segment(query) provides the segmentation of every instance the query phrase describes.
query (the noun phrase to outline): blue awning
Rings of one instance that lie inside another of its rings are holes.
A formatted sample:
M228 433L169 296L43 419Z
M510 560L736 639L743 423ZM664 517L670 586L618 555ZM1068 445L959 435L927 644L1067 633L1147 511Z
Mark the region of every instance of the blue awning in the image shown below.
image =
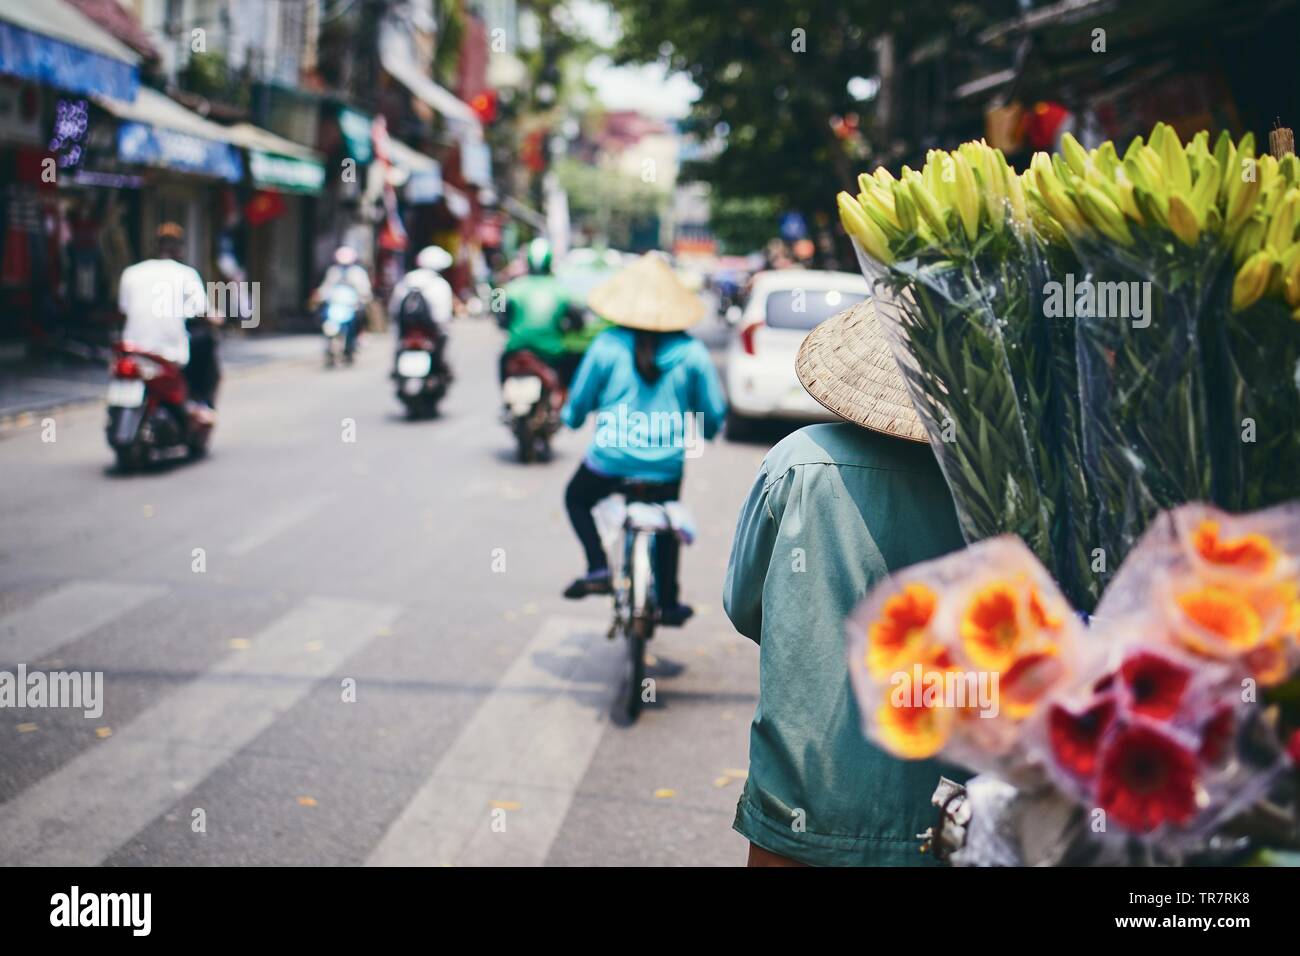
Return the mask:
M0 72L82 95L100 94L127 101L133 100L139 86L138 57L73 7L58 0L42 0L42 3L0 9Z

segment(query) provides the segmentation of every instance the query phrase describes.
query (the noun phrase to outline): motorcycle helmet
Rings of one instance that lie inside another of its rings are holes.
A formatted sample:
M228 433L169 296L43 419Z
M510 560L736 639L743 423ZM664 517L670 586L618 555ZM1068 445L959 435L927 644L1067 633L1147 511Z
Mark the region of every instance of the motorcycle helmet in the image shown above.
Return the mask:
M552 252L550 244L546 239L540 237L532 240L529 244L527 251L527 260L529 272L535 275L542 275L547 274L551 271L552 259Z
M349 246L344 245L337 248L334 254L334 262L341 266L349 266L355 264L358 260L358 256L356 250Z
M439 246L431 245L420 250L416 257L417 268L440 272L450 267L454 261L452 255Z

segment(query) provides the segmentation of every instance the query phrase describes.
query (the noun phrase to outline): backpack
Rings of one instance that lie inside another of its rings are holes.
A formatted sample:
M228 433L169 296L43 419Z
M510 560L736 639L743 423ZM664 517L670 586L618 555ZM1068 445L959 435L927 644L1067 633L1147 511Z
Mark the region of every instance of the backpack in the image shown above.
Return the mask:
M427 300L419 290L412 288L404 296L399 305L398 315L401 329L420 329L426 331L434 327L433 317Z

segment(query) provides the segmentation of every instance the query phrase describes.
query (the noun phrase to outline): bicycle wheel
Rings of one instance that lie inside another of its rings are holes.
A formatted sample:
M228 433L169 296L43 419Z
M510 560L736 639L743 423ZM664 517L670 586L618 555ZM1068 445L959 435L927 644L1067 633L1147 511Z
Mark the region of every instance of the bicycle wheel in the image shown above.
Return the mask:
M645 647L653 632L654 609L653 604L653 567L650 535L639 533L631 545L629 576L630 604L625 633L628 643L628 655L626 712L629 720L635 720L642 709L645 677Z

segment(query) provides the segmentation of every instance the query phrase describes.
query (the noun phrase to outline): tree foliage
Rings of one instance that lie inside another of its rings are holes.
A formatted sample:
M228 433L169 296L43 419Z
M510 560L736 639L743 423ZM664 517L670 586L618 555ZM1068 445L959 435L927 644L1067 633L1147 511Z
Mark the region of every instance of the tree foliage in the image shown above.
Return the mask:
M978 11L969 3L917 0L902 3L879 0L748 0L744 5L706 0L610 0L621 18L623 34L615 56L622 62L660 62L689 76L701 91L689 122L703 132L725 123L725 147L716 158L689 166L683 171L711 183L718 197L770 196L785 208L801 210L810 221L828 222L837 189L850 187L873 147L871 104L855 101L846 88L851 77L872 77L878 70L875 41L888 32L903 50L923 39L946 33L977 16L1014 9L1014 4L984 1ZM859 113L864 138L840 138L833 128L833 118Z

